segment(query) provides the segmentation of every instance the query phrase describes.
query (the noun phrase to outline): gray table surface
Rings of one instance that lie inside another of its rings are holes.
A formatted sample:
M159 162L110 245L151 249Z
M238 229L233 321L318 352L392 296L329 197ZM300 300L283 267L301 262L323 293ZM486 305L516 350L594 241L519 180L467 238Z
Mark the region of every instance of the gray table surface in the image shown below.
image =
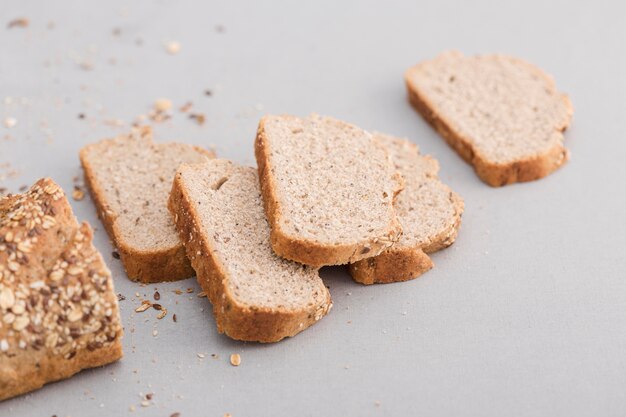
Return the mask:
M336 305L329 316L297 337L272 345L235 342L217 333L207 299L173 293L173 289L199 288L194 280L140 287L127 279L89 200L71 202L78 217L97 227L95 241L113 273L117 290L127 297L121 303L125 356L122 361L0 404L1 416L167 416L178 411L183 416L397 416L401 415L472 416L617 416L626 413L626 288L625 163L626 31L622 12L604 1L434 2L317 1L313 2L165 1L3 1L0 16L0 120L16 118L15 128L0 127L0 184L13 190L49 175L69 191L80 172L77 151L83 144L126 131L138 115L148 113L157 97L170 98L177 108L191 100L194 111L207 116L202 126L175 109L171 120L154 125L157 140L176 140L203 145L215 144L220 156L253 165L252 145L258 120L263 113L328 114L370 129L409 137L441 162L441 177L465 198L466 208L457 244L433 256L436 267L418 280L400 284L367 287L354 284L341 267L322 271ZM570 94L575 108L574 121L565 138L573 158L565 167L542 181L496 189L484 185L407 104L402 75L407 67L451 47L469 53L501 52L528 59L553 75L560 89ZM154 312L134 313L139 297L150 296L157 287L170 314L158 321ZM6 29L8 21L21 17L29 18L29 27ZM178 54L168 54L163 44L174 40L181 44ZM241 367L230 366L229 354L241 353ZM144 394L155 394L147 407L140 406Z

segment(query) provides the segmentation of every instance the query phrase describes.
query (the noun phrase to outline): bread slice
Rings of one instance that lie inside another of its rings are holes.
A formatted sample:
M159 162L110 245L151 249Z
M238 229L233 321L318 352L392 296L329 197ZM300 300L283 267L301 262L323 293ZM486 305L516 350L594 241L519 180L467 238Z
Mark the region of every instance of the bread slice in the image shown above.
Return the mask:
M80 158L85 174L86 181L100 217L110 237L116 246L129 278L145 283L177 280L190 277L194 274L166 207L172 181L177 168L183 162L200 162L214 156L212 152L195 146L176 143L157 144L152 141L150 128L142 128L125 135L86 146L80 152Z
M437 177L439 167L438 162L429 156L420 155L418 147L407 140L381 134L375 134L376 138L387 147L398 170L405 180L405 188L399 195L394 206L403 229L403 234L398 242L377 256L359 261L350 265L350 272L354 280L363 284L386 283L410 280L417 277L432 268L433 264L428 254L447 247L455 241L458 231L464 206L463 200Z
M454 50L410 68L405 75L410 101L422 115L465 160L473 165L478 176L489 185L496 186L539 179L553 172L568 160L569 155L563 144L564 137L562 133L569 125L573 110L569 98L558 92L552 78L537 67L518 59L502 55L486 55L466 57Z
M92 243L92 230L86 222L79 226L62 189L50 179L41 179L25 193L0 199L0 401L18 395L37 389L49 382L70 377L82 369L104 365L122 357L121 338L122 334L117 301L109 271Z
M211 160L202 164L185 164L180 167L175 178L169 202L169 207L192 264L197 273L197 278L212 304L219 332L237 340L267 342L275 342L304 330L328 313L332 305L329 292L315 269L279 258L272 251L269 241L270 229L263 211L256 168L238 166L226 160Z
M271 243L275 252L282 257L315 267L350 263L378 254L398 240L402 231L393 207L394 198L402 188L402 179L395 169L385 148L369 133L350 124L328 117L313 115L306 118L285 115L262 117L258 129L255 148L265 209L271 226Z

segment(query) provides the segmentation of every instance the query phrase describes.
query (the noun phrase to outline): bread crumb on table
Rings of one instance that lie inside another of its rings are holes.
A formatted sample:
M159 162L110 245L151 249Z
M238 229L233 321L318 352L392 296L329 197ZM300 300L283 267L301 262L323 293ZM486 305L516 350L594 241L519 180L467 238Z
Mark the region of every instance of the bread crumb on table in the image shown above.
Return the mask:
M230 361L231 365L235 366L239 366L241 363L241 356L238 354L231 354L230 357Z

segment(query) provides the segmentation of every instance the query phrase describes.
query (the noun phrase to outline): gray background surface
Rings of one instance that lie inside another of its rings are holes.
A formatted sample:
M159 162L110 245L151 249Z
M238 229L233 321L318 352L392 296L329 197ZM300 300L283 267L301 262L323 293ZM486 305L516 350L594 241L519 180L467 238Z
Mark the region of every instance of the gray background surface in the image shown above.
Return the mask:
M1 416L167 416L176 411L183 416L343 416L454 415L483 416L617 416L626 414L626 387L625 166L626 28L618 2L527 1L514 3L490 1L375 2L371 1L257 2L219 1L2 1L0 17L0 121L13 116L19 123L9 130L0 124L0 184L13 190L49 175L69 191L80 172L77 150L86 143L126 131L137 115L148 113L157 97L171 98L176 108L191 100L195 111L207 115L202 127L176 109L170 121L154 125L157 140L175 140L204 145L215 144L219 155L244 163L254 164L252 145L259 116L265 113L328 114L370 129L409 137L441 162L441 177L465 198L466 210L457 244L433 256L436 267L418 280L400 284L366 287L354 284L341 267L322 271L336 305L328 317L293 339L270 345L239 343L217 334L207 299L172 293L174 289L198 288L194 280L142 287L127 280L88 199L71 202L78 217L97 227L95 242L113 272L117 291L127 296L120 307L126 331L124 360L105 368L86 371L69 380L0 404ZM559 89L570 94L575 108L573 124L565 138L573 158L565 167L542 181L496 189L484 185L407 104L402 75L407 67L451 47L467 53L501 52L525 58L555 76ZM169 317L157 321L155 312L135 313L139 295L150 297L157 287ZM30 27L8 29L4 26L17 16L30 19ZM176 56L166 53L163 43L177 40L182 48ZM236 368L227 363L229 354L238 352L243 364ZM141 393L155 393L149 407L140 407Z

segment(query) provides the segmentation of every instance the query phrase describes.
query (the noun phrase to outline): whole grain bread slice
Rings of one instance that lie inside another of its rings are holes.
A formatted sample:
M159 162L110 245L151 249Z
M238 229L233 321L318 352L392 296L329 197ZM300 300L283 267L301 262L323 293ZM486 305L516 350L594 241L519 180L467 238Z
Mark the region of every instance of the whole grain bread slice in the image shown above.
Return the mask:
M563 143L563 132L569 125L573 111L569 98L558 91L552 78L540 69L519 59L502 55L463 56L460 52L448 51L429 61L423 62L409 69L405 74L410 102L462 158L473 165L478 176L489 185L496 186L539 179L553 172L568 160L569 154Z
M122 333L117 300L110 273L92 242L92 231L87 223L79 225L61 188L49 178L39 180L25 193L0 199L0 315L2 322L0 329L0 401L18 395L37 389L47 383L69 377L83 369L104 365L122 358Z
M374 136L387 147L395 164L405 181L405 188L399 195L395 203L396 212L403 229L403 234L398 242L377 256L359 261L350 265L349 270L354 280L363 284L386 283L404 281L415 278L432 268L433 263L428 254L450 246L456 239L464 206L463 200L437 177L439 167L438 162L430 156L421 155L417 146L407 140L377 133Z
M316 322L326 314L332 306L329 291L324 285L316 269L279 258L272 250L270 244L270 229L263 210L256 169L237 165L225 160L211 160L201 164L184 164L177 170L169 202L169 208L189 258L197 274L197 278L212 304L219 332L237 340L267 342L275 342L298 333Z
M158 144L153 142L150 128L138 128L128 134L85 146L80 152L80 158L85 174L86 182L96 205L98 214L115 245L130 279L145 282L171 281L192 277L194 273L167 209L167 201L173 178L179 165L184 162L195 163L214 157L213 153L200 147L177 143Z
M401 234L401 227L394 212L393 201L402 188L402 179L395 169L387 151L371 134L353 125L328 117L313 115L306 118L284 115L263 117L260 122L255 143L255 149L265 210L271 226L271 243L275 252L282 257L315 267L350 263L378 254L398 240Z

